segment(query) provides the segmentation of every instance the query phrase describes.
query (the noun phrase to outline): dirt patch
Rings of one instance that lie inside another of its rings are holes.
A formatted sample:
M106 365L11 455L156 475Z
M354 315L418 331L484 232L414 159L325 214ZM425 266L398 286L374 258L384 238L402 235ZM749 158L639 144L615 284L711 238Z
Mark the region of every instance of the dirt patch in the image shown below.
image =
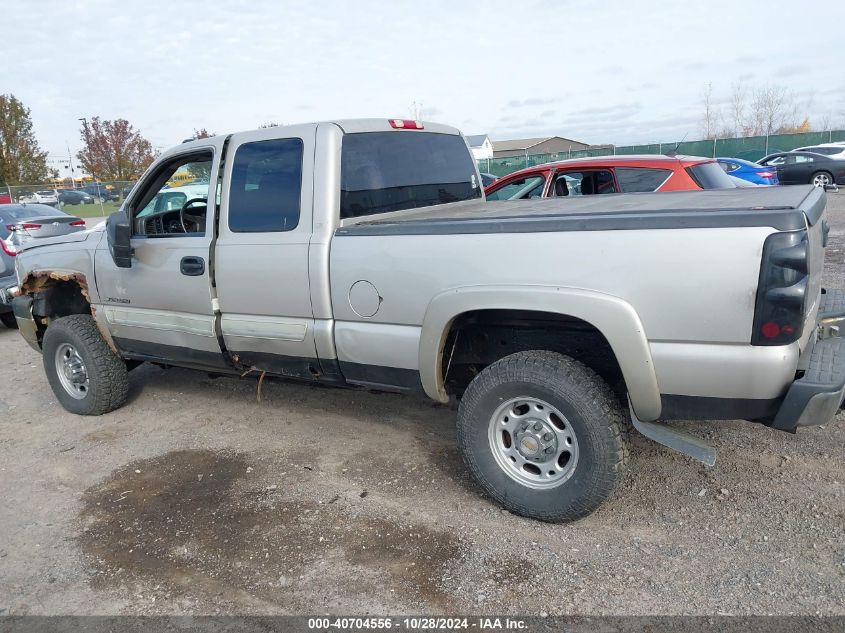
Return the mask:
M444 582L450 568L461 563L461 540L425 526L361 514L341 501L324 504L314 500L286 498L286 491L277 485L265 486L261 484L261 465L241 454L189 449L131 463L85 493L82 517L86 526L79 543L93 566L92 585L102 589L139 582L166 598L201 593L208 602L226 602L251 605L296 604L302 588L312 582L321 582L330 593L371 597L383 591L393 591L401 602L447 608L453 605ZM344 569L344 574L322 575L320 568Z

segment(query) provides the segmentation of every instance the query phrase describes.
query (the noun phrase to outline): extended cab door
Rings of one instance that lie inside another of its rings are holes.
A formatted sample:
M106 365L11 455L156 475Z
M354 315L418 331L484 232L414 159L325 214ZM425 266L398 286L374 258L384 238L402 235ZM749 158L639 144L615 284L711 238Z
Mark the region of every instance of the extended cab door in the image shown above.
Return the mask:
M132 229L131 245L134 251L130 268L116 268L104 238L95 255L96 288L103 304L95 307L98 319L105 318L117 346L128 355L152 359L163 359L178 364L205 367L226 366L215 331L209 265L218 169L224 138L214 137L182 146L163 156L136 186L126 203Z
M316 124L265 129L232 135L227 152L218 239L215 246L215 279L221 317L221 330L225 345L238 365L295 377L314 377L318 372L314 339L314 322L309 285L309 243L312 231L313 179Z

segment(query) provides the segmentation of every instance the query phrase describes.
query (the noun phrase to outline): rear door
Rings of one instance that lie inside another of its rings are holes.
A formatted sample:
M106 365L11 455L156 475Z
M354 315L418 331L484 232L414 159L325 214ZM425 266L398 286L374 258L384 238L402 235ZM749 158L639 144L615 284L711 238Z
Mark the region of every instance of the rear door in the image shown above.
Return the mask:
M265 129L232 135L227 153L218 240L215 246L215 279L221 315L221 330L226 347L240 366L296 377L314 377L318 372L314 339L314 323L309 284L309 246L312 230L313 180L316 124Z

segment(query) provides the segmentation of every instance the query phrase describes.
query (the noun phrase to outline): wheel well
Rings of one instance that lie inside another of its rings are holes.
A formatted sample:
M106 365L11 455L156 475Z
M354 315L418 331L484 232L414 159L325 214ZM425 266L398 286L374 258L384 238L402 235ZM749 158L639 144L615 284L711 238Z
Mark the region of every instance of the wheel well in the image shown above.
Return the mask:
M21 285L21 295L27 295L32 297L32 314L36 324L39 343L51 320L74 314L93 314L89 299L87 281L83 275L57 272L39 272L29 274Z
M624 396L626 390L620 366L608 341L598 329L584 320L562 314L524 310L478 310L462 314L453 320L445 343L441 360L441 371L447 391L450 395L461 395L474 377L490 364L513 353L530 350L546 350L561 353L585 364L605 380L620 396Z

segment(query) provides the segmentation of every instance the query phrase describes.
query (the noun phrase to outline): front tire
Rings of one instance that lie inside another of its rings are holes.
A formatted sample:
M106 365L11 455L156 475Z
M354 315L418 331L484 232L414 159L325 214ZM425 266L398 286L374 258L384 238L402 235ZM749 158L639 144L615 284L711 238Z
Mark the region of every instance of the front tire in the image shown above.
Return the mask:
M831 174L824 171L820 171L815 173L811 176L810 183L817 187L823 187L833 183L833 178Z
M106 343L90 315L70 315L51 322L44 335L42 348L44 368L51 387L57 399L66 410L79 415L100 415L118 408L125 402L128 391L128 378L126 364Z
M623 413L611 389L597 374L581 363L561 354L545 351L526 351L507 356L484 369L471 383L464 394L458 411L458 444L468 468L487 494L509 511L528 517L551 522L572 521L590 514L609 497L623 476L627 455L623 431Z

